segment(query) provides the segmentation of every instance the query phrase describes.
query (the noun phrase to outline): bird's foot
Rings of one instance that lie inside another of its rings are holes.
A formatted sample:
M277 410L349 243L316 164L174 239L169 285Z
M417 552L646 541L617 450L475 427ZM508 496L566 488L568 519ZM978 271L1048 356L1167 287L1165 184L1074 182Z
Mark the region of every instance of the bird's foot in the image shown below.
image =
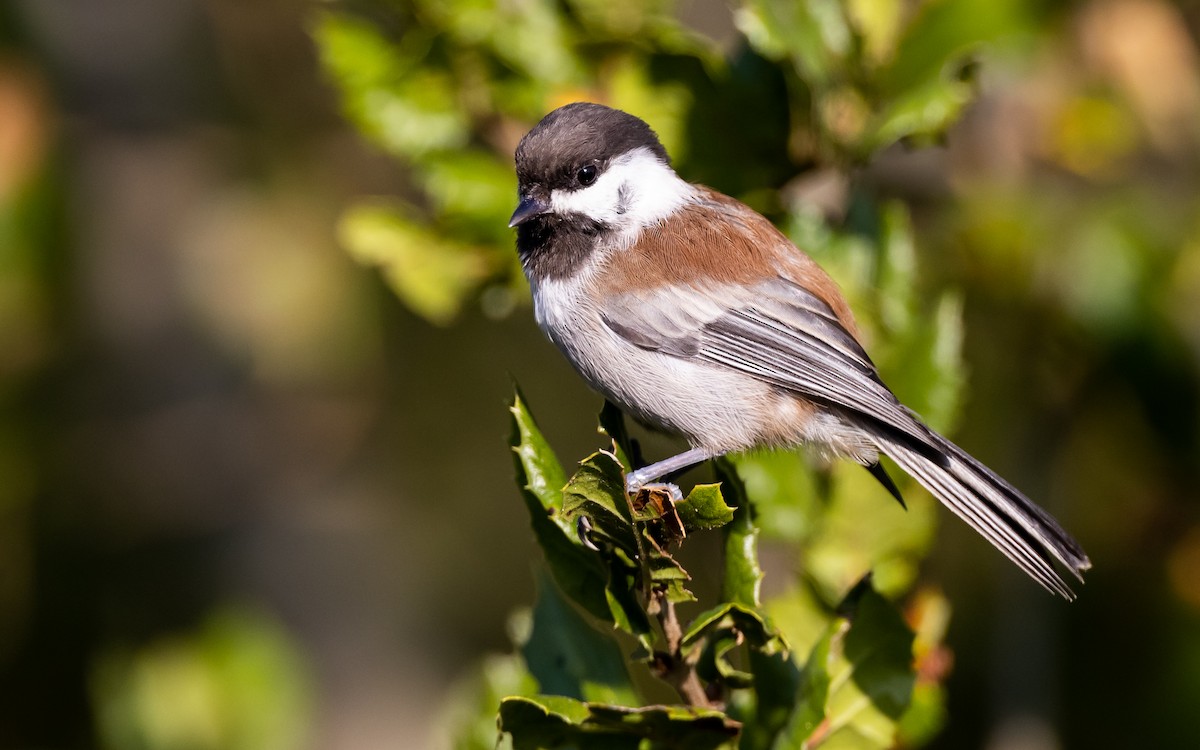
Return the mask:
M678 486L672 483L659 482L643 483L634 481L634 474L629 474L626 479L626 491L631 498L637 498L643 494L650 495L657 493L664 493L674 502L681 502L683 498L682 492Z

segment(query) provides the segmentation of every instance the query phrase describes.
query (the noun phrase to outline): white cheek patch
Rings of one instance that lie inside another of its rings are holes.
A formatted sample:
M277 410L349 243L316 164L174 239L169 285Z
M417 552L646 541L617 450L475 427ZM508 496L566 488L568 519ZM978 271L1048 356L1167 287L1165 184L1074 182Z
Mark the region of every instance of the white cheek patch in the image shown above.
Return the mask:
M635 231L655 223L668 216L695 196L695 188L677 176L671 168L662 162L647 149L639 148L611 162L593 185L577 190L554 190L550 197L553 210L558 213L578 213L600 222L628 231Z

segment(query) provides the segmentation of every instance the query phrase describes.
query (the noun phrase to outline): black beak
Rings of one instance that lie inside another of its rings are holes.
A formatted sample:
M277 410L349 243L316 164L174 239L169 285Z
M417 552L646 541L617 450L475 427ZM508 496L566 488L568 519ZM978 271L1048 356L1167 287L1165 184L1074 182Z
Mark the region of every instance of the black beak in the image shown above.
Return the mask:
M526 194L521 197L519 204L512 215L508 227L513 228L539 215L549 212L551 209L549 202L532 194Z

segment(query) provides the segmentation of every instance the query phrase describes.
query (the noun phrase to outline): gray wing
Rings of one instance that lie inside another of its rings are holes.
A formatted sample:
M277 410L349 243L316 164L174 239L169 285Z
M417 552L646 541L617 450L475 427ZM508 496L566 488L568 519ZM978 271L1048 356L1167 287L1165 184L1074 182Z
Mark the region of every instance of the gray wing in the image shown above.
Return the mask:
M919 452L941 462L945 460L930 432L902 405L880 379L873 363L856 339L841 324L831 308L819 298L786 279L777 278L749 287L671 287L646 294L630 293L621 295L602 310L603 321L610 329L636 346L734 369L837 410L845 410L880 427Z

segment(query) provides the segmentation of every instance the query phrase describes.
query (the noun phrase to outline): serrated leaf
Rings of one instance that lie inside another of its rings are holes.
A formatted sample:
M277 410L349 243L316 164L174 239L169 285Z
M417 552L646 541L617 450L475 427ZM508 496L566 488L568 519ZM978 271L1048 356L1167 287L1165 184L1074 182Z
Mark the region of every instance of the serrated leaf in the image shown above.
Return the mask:
M532 675L536 678L542 694L558 695L582 700L625 705L637 705L638 700L624 665L622 649L610 635L600 633L565 600L553 582L543 577L538 586L538 598L532 614L532 627L527 641L519 646Z
M650 562L642 535L636 530L632 520L632 510L624 490L624 469L612 453L600 451L586 458L563 490L563 518L571 526L586 522L589 526L588 537L594 542L604 542L600 552L588 552L595 561L603 560L608 573L606 582L597 593L603 593L610 614L603 618L612 621L620 628L638 637L643 647L649 651L650 623L644 610L638 602L637 585L651 579Z
M598 704L588 704L561 698L541 696L535 699L515 697L501 702L499 723L501 731L512 734L514 750L552 750L569 747L585 750L635 750L647 742L649 746L682 750L736 750L740 725L718 711L680 706L651 706L640 708L628 708Z
M687 530L708 530L721 527L733 520L735 509L726 504L721 489L721 483L713 484L696 485L684 501L675 504L675 509Z
M561 465L546 441L518 391L510 408L512 417L510 443L513 449L516 478L529 513L535 537L542 550L549 570L563 592L590 614L605 621L613 618L605 591L609 575L596 556L581 545L571 525L562 516L562 489L565 479Z
M647 568L654 588L665 588L668 600L677 603L696 601L695 595L684 586L692 578L672 555L662 548L644 526L641 531L643 535L643 549L647 559Z
M566 520L573 524L585 516L593 527L634 559L640 558L640 546L633 532L632 512L624 490L624 470L615 455L606 451L598 451L582 461L563 491L563 513Z
M570 524L562 519L563 489L566 483L566 476L561 464L541 432L521 393L518 388L509 411L512 417L510 443L516 458L516 466L518 482L523 491L530 493L550 517L554 517L560 528L569 533L573 530Z

